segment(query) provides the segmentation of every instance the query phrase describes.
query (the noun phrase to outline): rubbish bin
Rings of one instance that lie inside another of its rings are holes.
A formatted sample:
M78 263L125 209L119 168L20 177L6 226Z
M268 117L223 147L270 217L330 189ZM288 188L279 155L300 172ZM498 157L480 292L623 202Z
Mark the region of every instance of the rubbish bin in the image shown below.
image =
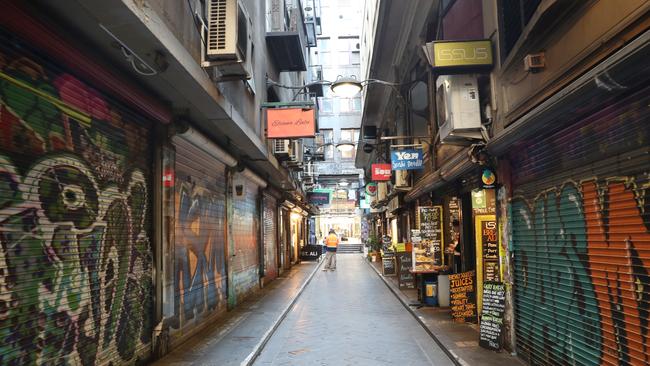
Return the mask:
M423 283L424 287L423 296L423 301L425 305L432 306L437 306L438 304L437 286L439 286L435 280L425 280Z
M440 307L450 307L450 286L449 275L445 274L439 274L438 277L438 301Z

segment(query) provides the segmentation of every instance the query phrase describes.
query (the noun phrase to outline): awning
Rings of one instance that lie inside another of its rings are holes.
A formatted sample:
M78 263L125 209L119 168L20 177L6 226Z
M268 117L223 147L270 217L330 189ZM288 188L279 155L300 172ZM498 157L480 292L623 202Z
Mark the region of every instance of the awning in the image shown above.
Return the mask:
M615 53L511 124L488 142L487 149L490 154L496 156L503 155L513 143L524 140L542 132L548 132L562 128L574 121L578 117L577 113L583 112L588 108L598 108L608 101L646 84L650 81L650 31L647 31Z
M273 60L279 71L307 71L304 50L305 48L298 32L296 31L290 31L288 32L271 32L267 33L266 38L269 53L270 53Z
M413 201L422 195L444 186L448 183L452 182L461 176L471 171L471 170L477 166L469 159L469 148L465 148L459 152L453 157L442 165L440 169L428 173L416 182L415 186L413 188L405 197L405 202L409 202Z

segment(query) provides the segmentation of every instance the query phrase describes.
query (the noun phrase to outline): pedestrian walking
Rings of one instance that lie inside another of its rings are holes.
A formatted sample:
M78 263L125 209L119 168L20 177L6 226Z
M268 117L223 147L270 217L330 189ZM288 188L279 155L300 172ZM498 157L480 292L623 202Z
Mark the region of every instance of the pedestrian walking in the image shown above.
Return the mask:
M334 271L336 270L336 252L338 245L340 241L334 229L330 229L328 236L324 239L326 247L326 253L324 266L323 271L329 270Z

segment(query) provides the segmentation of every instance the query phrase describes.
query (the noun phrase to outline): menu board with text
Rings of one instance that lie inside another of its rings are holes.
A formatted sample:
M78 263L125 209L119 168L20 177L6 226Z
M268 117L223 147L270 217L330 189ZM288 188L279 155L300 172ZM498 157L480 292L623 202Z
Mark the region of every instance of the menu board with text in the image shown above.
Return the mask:
M419 209L420 234L422 241L421 246L424 252L418 254L424 253L424 255L430 258L431 265L436 266L442 265L442 249L444 244L442 228L443 228L443 206L421 206ZM420 264L416 263L416 267Z
M503 343L502 338L505 307L505 284L498 282L485 282L483 286L483 300L481 313L480 332L479 345L485 348L495 350L501 349Z
M480 222L481 228L480 236L481 236L483 263L483 281L500 281L499 262L499 255L497 223L495 220L485 220Z
M410 272L412 265L412 257L410 252L401 252L397 254L398 268L398 285L400 289L415 289L415 281L414 274Z
M475 270L461 273L449 275L450 287L451 317L456 322L475 322L477 317L476 306Z

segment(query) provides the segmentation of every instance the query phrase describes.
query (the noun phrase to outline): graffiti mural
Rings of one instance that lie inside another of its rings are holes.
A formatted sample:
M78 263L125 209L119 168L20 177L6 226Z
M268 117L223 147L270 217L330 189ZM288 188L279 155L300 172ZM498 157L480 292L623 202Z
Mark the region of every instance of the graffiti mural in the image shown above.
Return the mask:
M204 316L212 314L216 311L225 310L227 303L226 284L224 226L225 207L223 193L219 195L194 181L189 177L181 173L176 188L176 195L177 213L175 261L175 320L173 327L177 329L188 324L191 319L199 320Z
M0 34L2 45L12 45L0 51L0 365L133 363L148 357L151 342L152 282L151 271L152 257L148 233L148 170L145 129L138 126L100 94L69 74L44 67L36 58L25 54L26 49L8 41Z
M568 364L572 362L588 365L647 365L650 361L648 316L650 309L650 255L650 216L648 212L648 188L635 184L636 179L590 180L578 183L568 182L561 187L544 191L532 200L517 198L512 200L513 238L515 249L517 315L517 334L520 351L528 356L532 364Z

